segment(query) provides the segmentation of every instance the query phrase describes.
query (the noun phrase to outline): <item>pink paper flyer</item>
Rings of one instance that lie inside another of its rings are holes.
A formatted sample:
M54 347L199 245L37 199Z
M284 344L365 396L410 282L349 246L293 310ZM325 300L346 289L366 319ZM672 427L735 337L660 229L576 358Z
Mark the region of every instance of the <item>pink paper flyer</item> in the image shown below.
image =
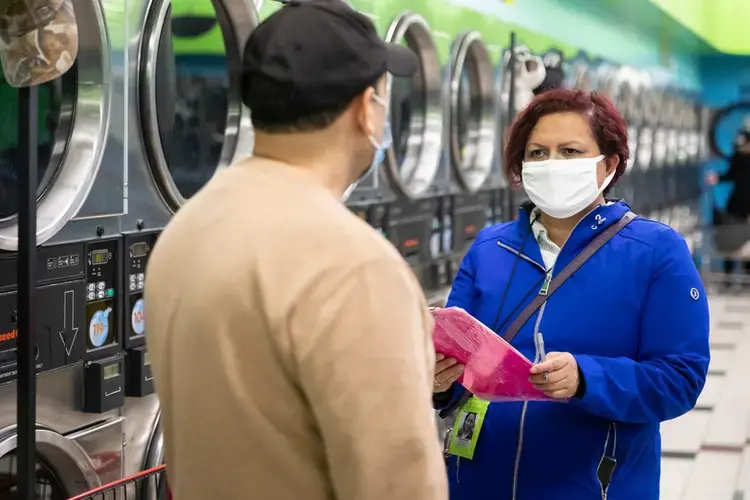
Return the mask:
M536 388L528 381L532 362L490 329L460 308L451 307L443 309L433 309L432 313L435 320L435 327L433 338L436 352L455 359L466 366L464 372L458 382L479 398L490 401L548 401L552 400Z

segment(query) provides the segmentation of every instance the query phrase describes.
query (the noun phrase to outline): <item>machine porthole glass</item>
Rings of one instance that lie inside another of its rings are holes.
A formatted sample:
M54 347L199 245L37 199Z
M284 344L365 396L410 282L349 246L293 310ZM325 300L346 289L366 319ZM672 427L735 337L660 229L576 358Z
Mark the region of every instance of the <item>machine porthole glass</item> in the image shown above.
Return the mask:
M51 430L37 428L35 432L36 448L36 493L35 498L43 500L64 500L89 490L101 484L95 468L90 458L81 447L65 437ZM19 440L14 426L0 430L0 499L18 498L17 444Z
M227 122L229 81L225 44L220 31L213 37L209 53L204 54L197 50L180 49L195 39L208 36L218 28L215 17L173 17L171 8L164 23L157 61L156 85L157 103L172 101L171 105L160 108L157 120L167 167L181 195L185 198L190 198L211 178L220 162ZM174 74L169 76L169 66L174 66Z
M40 197L50 184L62 162L62 158L72 126L72 117L76 92L76 71L74 67L61 78L41 85L38 90L39 107L38 118L38 146L37 150L38 160L38 196ZM18 125L19 111L18 90L10 86L0 73L0 221L6 221L14 217L18 210L18 197L20 151L18 145L19 130Z
M393 144L392 149L398 164L402 166L403 177L407 178L413 173L406 171L406 163L409 141L414 132L419 133L413 126L418 126L418 117L413 116L415 111L423 110L425 105L424 92L424 79L422 71L418 70L412 78L398 77L391 77L390 95L391 101L390 116L393 138ZM401 44L408 47L408 43L404 40Z
M248 111L241 103L239 65L241 49L253 28L258 25L258 15L254 0L224 2L207 0L185 3L166 0L153 0L149 11L148 34L144 36L139 79L144 137L153 174L165 201L172 210L176 210L206 184L218 169L229 165L237 158L249 155L248 143L253 140Z
M84 204L97 176L107 136L111 101L110 90L112 72L109 57L109 39L100 2L85 0L72 0L77 24L88 28L79 30L79 52L76 63L58 79L39 86L38 143L37 244L43 244L58 233L79 211ZM18 192L20 151L18 147L19 120L18 92L0 76L0 251L16 251L18 247Z
M39 500L66 500L70 496L53 470L43 459L37 457L36 464L36 474L35 497ZM0 498L7 499L18 498L18 480L17 457L15 451L12 451L0 458Z
M388 77L391 102L390 115L394 143L386 155L385 170L394 187L403 195L409 198L419 198L428 192L437 173L440 163L442 132L442 75L436 47L426 22L419 14L405 13L398 17L391 25L386 36L386 41L405 45L417 54L420 63L416 74L411 78Z
M472 193L478 190L488 178L493 166L495 132L494 124L497 111L495 106L493 69L488 52L478 33L468 32L461 35L454 43L451 57L450 106L450 140L451 162L459 182L465 191Z

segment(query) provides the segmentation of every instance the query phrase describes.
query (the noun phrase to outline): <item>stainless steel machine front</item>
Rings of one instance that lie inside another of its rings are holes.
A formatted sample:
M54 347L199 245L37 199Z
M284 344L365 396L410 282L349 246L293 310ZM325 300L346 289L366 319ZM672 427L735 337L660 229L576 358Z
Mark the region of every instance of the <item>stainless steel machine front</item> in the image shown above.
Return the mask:
M442 74L436 46L432 38L429 27L423 17L415 13L407 12L392 21L385 38L387 42L405 44L419 56L419 69L412 78L389 77L389 93L391 97L391 122L394 142L386 155L384 170L392 186L403 196L410 199L420 198L428 194L440 166L443 122L442 109Z
M497 116L493 68L488 51L478 32L470 31L460 35L454 43L451 56L450 81L450 95L448 111L449 121L449 139L450 159L453 171L460 185L466 193L472 194L476 192L486 183L493 172L498 173L495 162L496 127L495 122Z
M87 28L79 30L79 53L75 65L61 78L43 85L39 89L40 114L38 155L39 177L37 212L37 244L44 244L59 234L65 227L66 239L78 237L68 226L74 215L84 219L103 215L119 215L122 211L122 149L108 140L110 125L110 109L115 83L112 77L110 45L103 9L98 0L74 0L74 8L78 24ZM15 251L18 246L18 220L16 214L18 206L18 181L20 173L18 143L18 91L12 88L0 76L0 101L2 118L0 134L0 251ZM104 170L99 168L106 148L112 161ZM89 197L96 198L81 212ZM102 179L93 190L101 169ZM97 236L91 232L85 236Z
M97 486L119 479L122 473L122 449L123 419L115 413L103 414L89 414L80 412L79 403L83 396L79 382L83 376L83 367L78 365L70 368L42 374L37 377L37 494L40 499L64 499L84 492ZM16 448L17 444L16 421L16 384L5 384L0 387L0 492L0 498L16 498Z
M144 31L138 61L138 95L141 112L141 123L148 162L159 192L170 209L175 211L213 176L215 171L251 154L253 137L249 110L241 103L241 55L247 38L258 22L258 15L252 0L216 2L216 10L210 0L203 0L203 15L180 16L169 0L151 0L147 5Z

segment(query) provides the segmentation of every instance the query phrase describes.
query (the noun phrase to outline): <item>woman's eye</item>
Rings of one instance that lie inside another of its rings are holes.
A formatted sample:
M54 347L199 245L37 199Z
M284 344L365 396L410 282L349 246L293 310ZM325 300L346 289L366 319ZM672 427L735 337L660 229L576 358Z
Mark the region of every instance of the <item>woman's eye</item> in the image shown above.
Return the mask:
M571 148L566 148L562 150L562 151L565 156L576 156L582 154L581 151Z
M531 158L539 158L543 156L544 152L541 150L533 150L528 152L528 156Z

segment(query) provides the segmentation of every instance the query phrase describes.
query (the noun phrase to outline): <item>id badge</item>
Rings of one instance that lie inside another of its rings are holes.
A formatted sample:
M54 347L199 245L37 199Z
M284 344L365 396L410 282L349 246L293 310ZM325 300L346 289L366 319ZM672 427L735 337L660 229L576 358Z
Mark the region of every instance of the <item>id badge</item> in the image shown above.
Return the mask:
M448 452L452 455L472 460L478 439L489 404L489 402L472 397L460 407L454 426L451 433L451 438Z

